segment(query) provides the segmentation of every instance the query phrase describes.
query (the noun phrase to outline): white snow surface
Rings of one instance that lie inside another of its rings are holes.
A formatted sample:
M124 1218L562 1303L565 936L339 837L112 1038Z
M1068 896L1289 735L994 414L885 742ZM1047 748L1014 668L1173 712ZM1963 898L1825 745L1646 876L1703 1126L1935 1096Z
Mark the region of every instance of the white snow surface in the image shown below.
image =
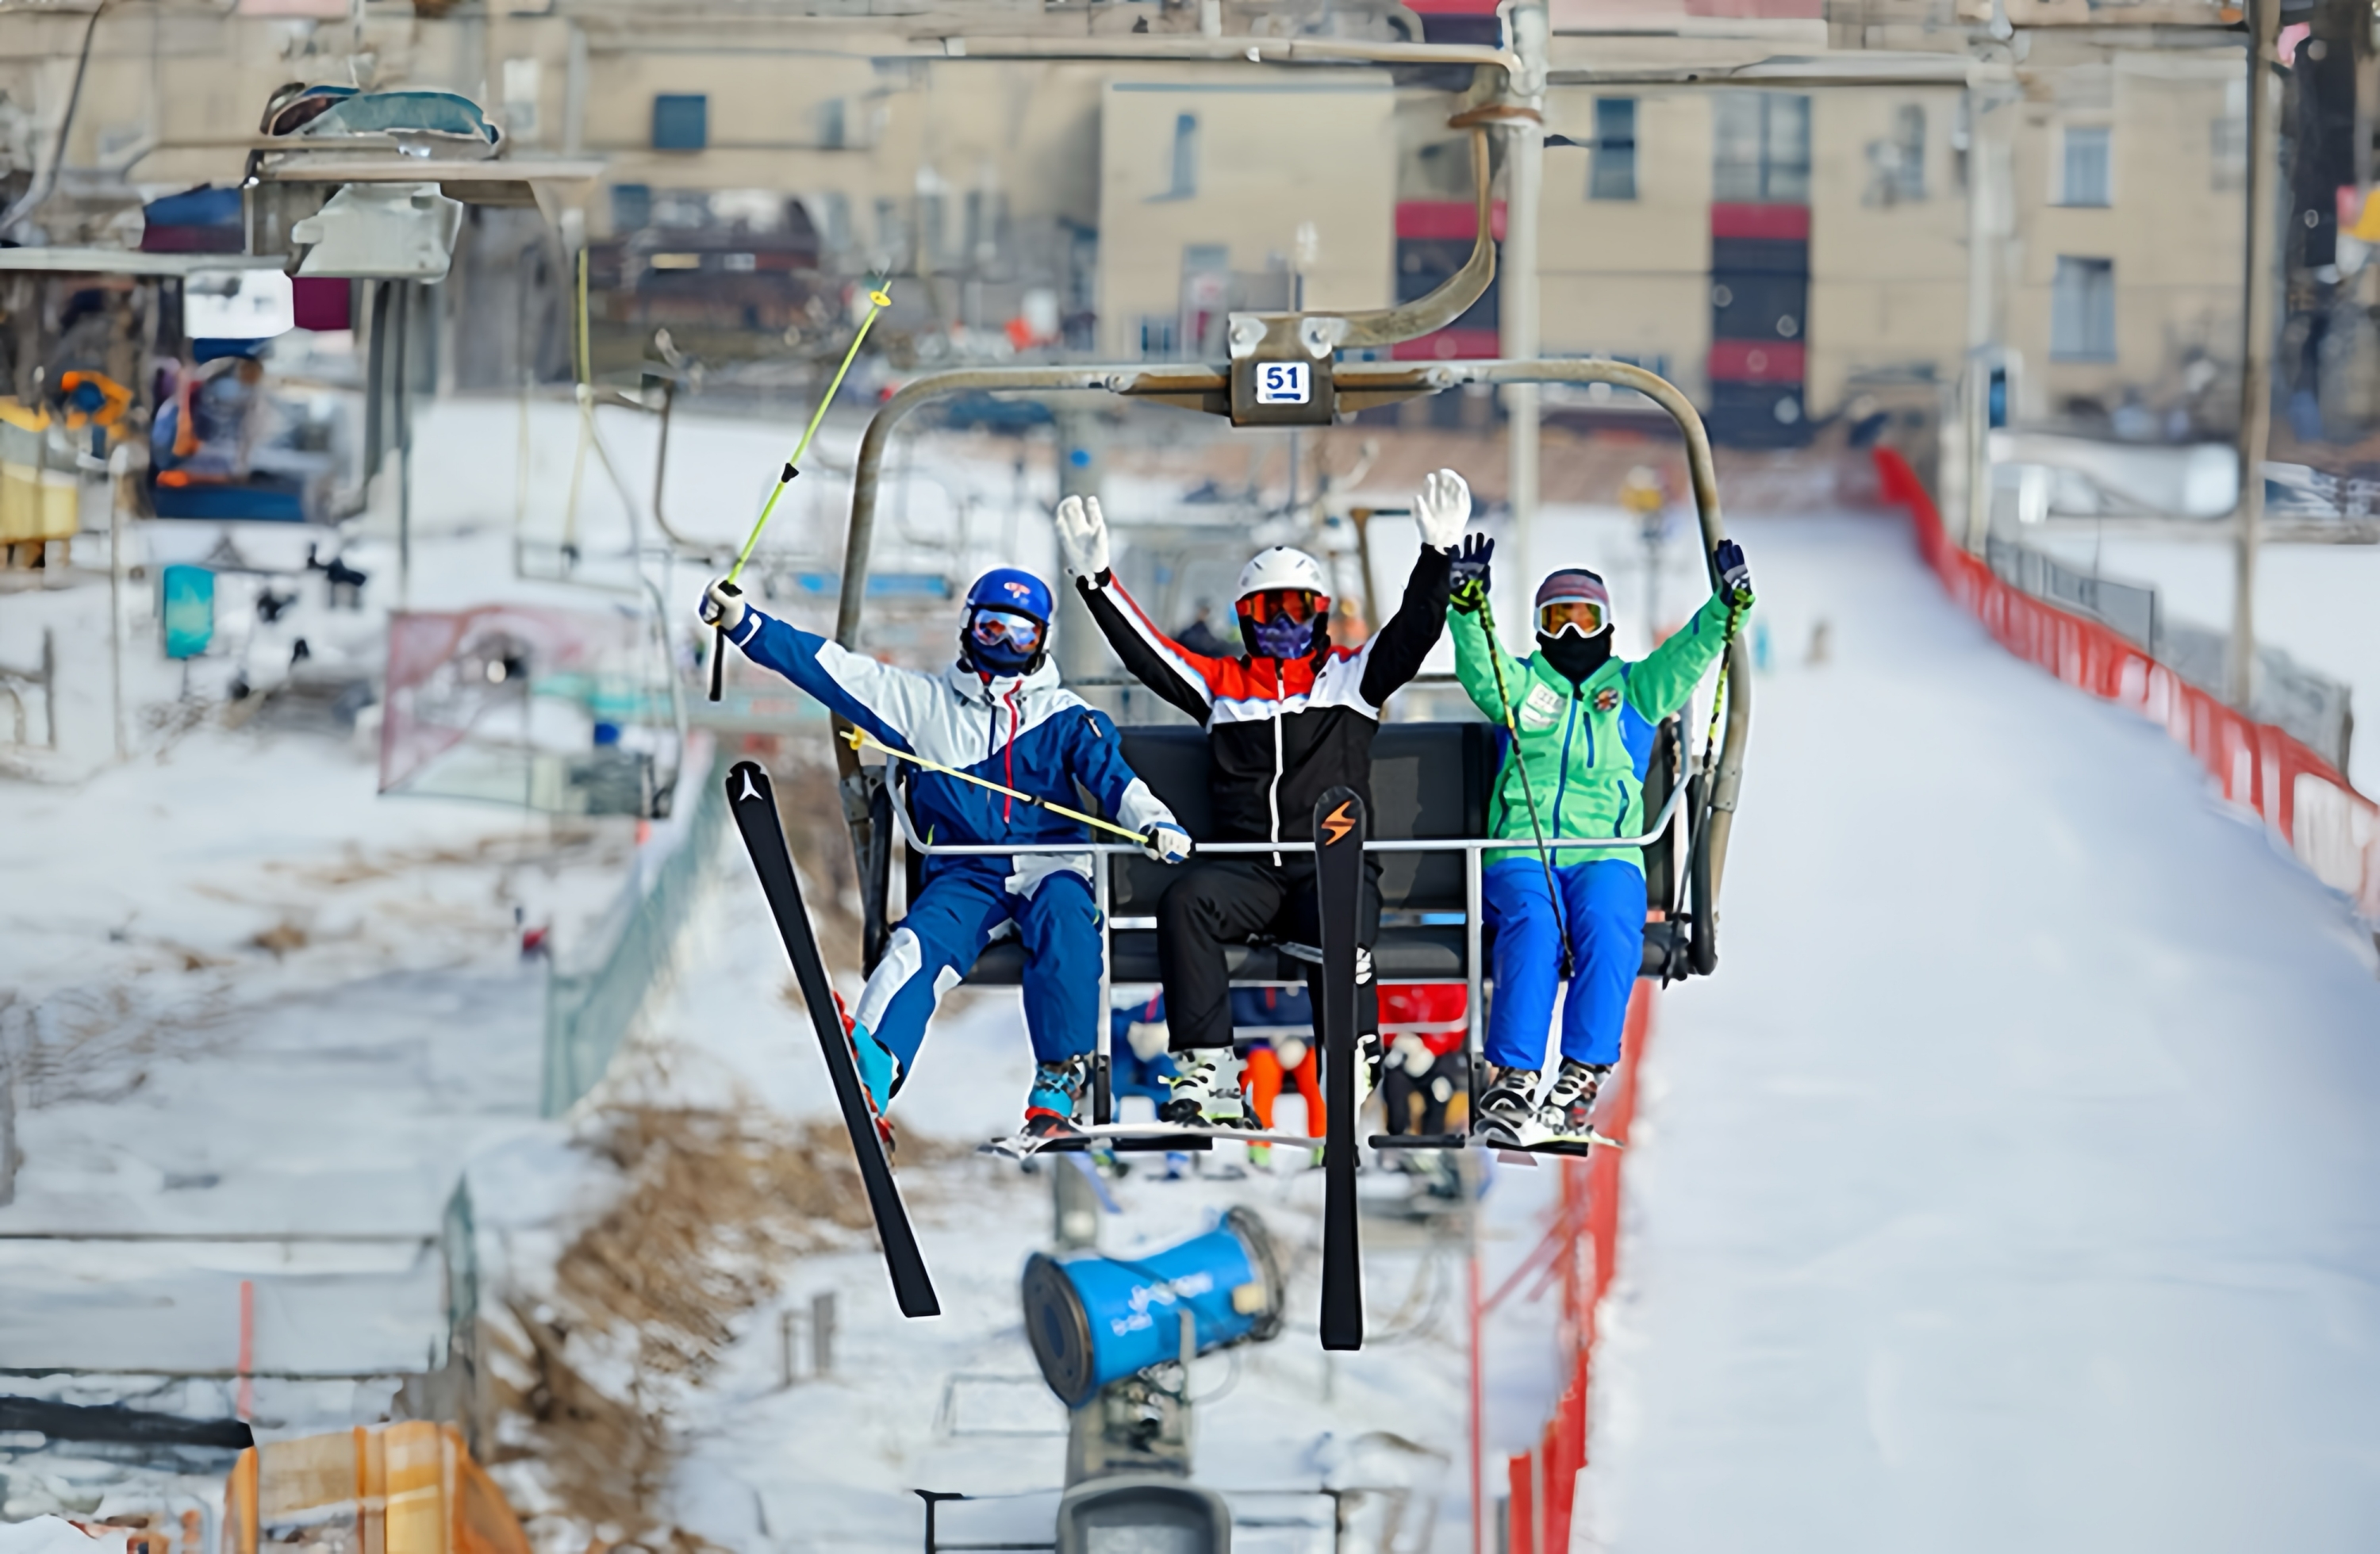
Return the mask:
M128 1534L121 1528L103 1528L93 1533L56 1515L42 1515L13 1523L0 1522L0 1554L121 1554L127 1544Z
M1648 1551L1765 1548L1873 1550L2367 1548L2380 1526L2380 984L2341 906L2244 819L2218 807L2192 760L2148 723L2074 692L2004 652L1944 599L1894 517L1751 522L1742 529L1779 641L1799 644L1816 615L1832 621L1831 662L1811 667L1796 652L1757 684L1756 734L1727 876L1721 975L1665 996L1628 1169L1620 1283L1606 1305L1580 1546Z

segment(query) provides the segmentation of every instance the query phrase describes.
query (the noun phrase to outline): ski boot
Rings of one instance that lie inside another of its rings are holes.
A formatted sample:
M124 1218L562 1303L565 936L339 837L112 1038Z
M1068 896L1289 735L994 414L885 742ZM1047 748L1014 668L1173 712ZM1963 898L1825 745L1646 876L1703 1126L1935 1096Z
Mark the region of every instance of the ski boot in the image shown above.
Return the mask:
M1242 1061L1234 1050L1228 1048L1203 1048L1172 1054L1176 1073L1171 1083L1170 1097L1158 1112L1161 1122L1194 1127L1245 1125L1247 1117L1241 1095Z
M1487 1086L1478 1095L1472 1127L1474 1135L1507 1147L1526 1147L1524 1135L1530 1128L1536 1111L1536 1095L1541 1077L1537 1071L1499 1065L1488 1067Z
M836 1000L837 1009L875 1127L889 1156L896 1141L885 1110L899 1085L900 1066L894 1055L876 1040L867 1027L855 1023L838 993Z
M1591 1112L1601 1085L1611 1071L1610 1064L1590 1064L1564 1058L1534 1119L1541 1136L1531 1141L1588 1142L1592 1137Z
M1074 1118L1090 1077L1090 1058L1086 1055L1037 1064L1019 1137L1037 1147L1057 1139L1082 1136Z

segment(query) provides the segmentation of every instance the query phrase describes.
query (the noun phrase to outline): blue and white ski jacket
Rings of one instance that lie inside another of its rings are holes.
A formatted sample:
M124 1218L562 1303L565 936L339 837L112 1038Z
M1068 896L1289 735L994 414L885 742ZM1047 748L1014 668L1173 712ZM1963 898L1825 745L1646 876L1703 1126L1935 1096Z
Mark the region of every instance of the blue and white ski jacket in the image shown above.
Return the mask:
M781 674L836 714L890 747L1071 807L1081 807L1077 781L1118 823L1139 832L1155 824L1175 825L1173 815L1125 762L1113 722L1063 687L1052 663L1024 676L985 677L954 662L940 675L899 669L856 653L748 607L733 638L751 660ZM1087 840L1087 828L1008 796L932 771L913 767L906 775L912 821L929 844L1044 844ZM1089 876L1090 854L926 858L925 878L955 869L999 873L1010 893L1030 896L1040 880L1058 868Z

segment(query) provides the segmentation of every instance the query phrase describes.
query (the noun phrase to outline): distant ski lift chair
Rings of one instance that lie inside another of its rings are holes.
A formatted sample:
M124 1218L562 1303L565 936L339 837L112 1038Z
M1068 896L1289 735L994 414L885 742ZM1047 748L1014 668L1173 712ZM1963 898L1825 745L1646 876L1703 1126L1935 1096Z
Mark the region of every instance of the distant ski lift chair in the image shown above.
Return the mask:
M953 370L912 380L876 413L858 453L835 639L859 647L882 458L896 424L929 399L1005 392L1098 392L1207 410L1243 427L1332 423L1339 415L1469 384L1605 382L1636 391L1667 410L1682 431L1706 555L1725 538L1709 443L1697 411L1672 383L1634 365L1595 359L1417 362L1338 360L1338 351L1416 338L1452 321L1481 294L1493 273L1485 136L1475 130L1473 162L1478 205L1474 254L1459 273L1427 297L1372 314L1232 314L1228 365L1059 366ZM1381 855L1383 921L1372 959L1379 982L1466 982L1475 1054L1479 1049L1486 964L1480 870L1483 852L1515 844L1486 838L1500 732L1487 722L1384 722L1375 743L1371 851ZM1645 780L1646 833L1617 844L1644 847L1650 908L1641 974L1668 980L1716 970L1718 899L1749 733L1751 674L1745 643L1730 643L1724 734L1708 782L1692 765L1681 717L1662 722ZM899 833L908 852L912 892L924 847L883 774L838 740L845 811L861 872L865 957L872 969L889 932L891 842ZM1103 908L1111 953L1101 983L1158 981L1153 911L1169 876L1129 845L1087 843L1032 848L939 848L940 852L1090 851L1101 856L1093 889ZM1123 728L1125 757L1197 839L1209 834L1204 731L1178 724ZM1233 985L1303 983L1305 966L1293 947L1250 943L1226 952ZM987 948L967 980L1009 986L1020 979L1021 949L1005 941ZM1111 1121L1104 1020L1093 1093L1096 1121ZM1205 844L1204 852L1270 852L1263 844Z

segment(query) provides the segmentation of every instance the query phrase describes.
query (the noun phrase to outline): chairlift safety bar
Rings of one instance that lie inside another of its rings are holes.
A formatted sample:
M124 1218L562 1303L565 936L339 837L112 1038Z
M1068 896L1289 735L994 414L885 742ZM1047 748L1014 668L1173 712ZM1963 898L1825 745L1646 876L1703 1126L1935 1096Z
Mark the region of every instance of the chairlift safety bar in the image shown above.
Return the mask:
M1524 845L1511 839L1472 838L1367 838L1366 854L1457 852L1463 854L1466 1049L1476 1056L1483 1041L1484 954L1484 853L1489 850L1513 850ZM1093 1120L1101 1125L1113 1121L1106 1080L1112 1054L1110 1008L1113 933L1118 926L1112 913L1111 870L1102 863L1090 869L1101 942L1095 1050L1099 1078ZM920 856L1140 856L1145 849L1121 843L999 844L927 844L917 837L906 806L895 791L889 807L904 844ZM1676 828L1694 763L1682 753L1677 778L1654 820L1639 837L1583 840L1573 844L1576 850L1647 847ZM1305 850L1311 843L1194 843L1194 855L1257 855ZM1557 838L1552 845L1558 854L1571 839ZM1677 866L1683 869L1685 854L1681 850Z

